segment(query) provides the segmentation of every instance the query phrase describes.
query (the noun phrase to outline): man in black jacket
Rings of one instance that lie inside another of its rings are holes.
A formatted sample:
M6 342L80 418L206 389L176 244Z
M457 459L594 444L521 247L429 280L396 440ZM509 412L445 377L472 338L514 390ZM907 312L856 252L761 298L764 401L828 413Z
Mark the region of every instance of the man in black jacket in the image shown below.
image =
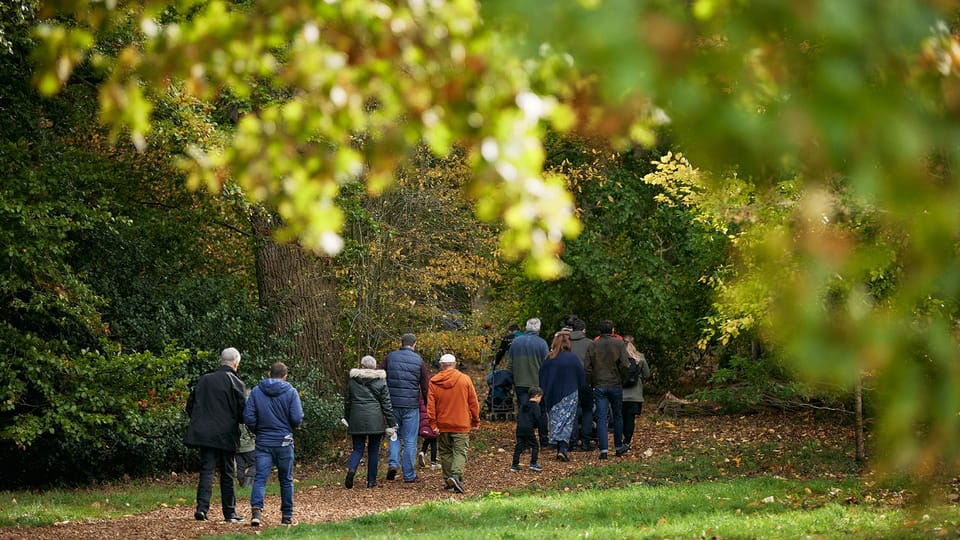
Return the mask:
M240 353L233 347L222 350L219 369L202 376L188 398L186 412L191 419L183 442L189 447L201 449L201 466L196 498L195 520L206 520L210 504L215 469L219 469L222 510L226 522L240 522L244 519L236 514L235 480L236 476L234 456L239 443L243 409L245 404L245 384L235 375L240 361Z

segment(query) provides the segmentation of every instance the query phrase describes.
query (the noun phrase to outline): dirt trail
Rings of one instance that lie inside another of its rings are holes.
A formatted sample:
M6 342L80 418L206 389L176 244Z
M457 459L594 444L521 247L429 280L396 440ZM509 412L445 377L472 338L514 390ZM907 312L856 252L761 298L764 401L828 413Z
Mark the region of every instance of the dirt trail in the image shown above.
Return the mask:
M546 486L585 465L600 465L597 453L571 453L571 462L565 463L555 461L555 454L548 450L542 452L543 473L509 472L513 443L513 422L483 422L470 453L464 479L467 494L456 496L444 490L440 471L422 470L423 483L414 484L384 480L385 466L380 470L380 487L373 489L358 487L348 491L340 484L327 487L314 487L298 490L295 496L295 517L300 524L346 520L358 516L439 499L470 497L493 491L507 492L530 485ZM604 463L615 463L620 460L644 460L655 459L673 450L696 445L721 446L725 444L764 440L786 448L813 437L831 445L852 446L853 434L848 428L813 424L808 416L772 413L760 415L672 419L663 419L645 415L638 419L633 451L620 458L612 458ZM143 514L102 521L69 523L24 529L0 528L0 539L52 540L65 538L99 540L126 538L155 539L181 539L232 533L254 533L268 527L279 526L279 498L267 497L263 526L254 529L248 522L235 524L218 521L197 522L193 520L193 506L165 507ZM295 475L302 484L309 476L320 475L342 479L346 469L345 457L338 463L312 469L308 466L299 467ZM249 519L249 498L239 498L238 509ZM792 476L787 469L769 473ZM215 502L212 514L220 514ZM195 476L180 481L195 482Z

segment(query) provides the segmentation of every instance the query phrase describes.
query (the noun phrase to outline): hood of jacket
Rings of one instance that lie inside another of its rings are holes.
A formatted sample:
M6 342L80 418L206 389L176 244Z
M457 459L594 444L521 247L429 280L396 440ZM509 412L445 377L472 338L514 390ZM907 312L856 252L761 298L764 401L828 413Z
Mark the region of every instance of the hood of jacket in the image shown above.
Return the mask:
M267 378L262 380L259 384L262 392L266 395L272 397L280 396L286 392L292 390L292 385L288 382L282 379Z
M431 378L431 382L444 389L452 388L462 374L455 367L450 369L442 370Z
M386 379L386 374L385 370L378 369L356 368L352 368L349 373L349 378L368 379Z
M575 330L570 333L569 339L572 341L578 340L587 339L586 335L585 335L584 331L580 330Z

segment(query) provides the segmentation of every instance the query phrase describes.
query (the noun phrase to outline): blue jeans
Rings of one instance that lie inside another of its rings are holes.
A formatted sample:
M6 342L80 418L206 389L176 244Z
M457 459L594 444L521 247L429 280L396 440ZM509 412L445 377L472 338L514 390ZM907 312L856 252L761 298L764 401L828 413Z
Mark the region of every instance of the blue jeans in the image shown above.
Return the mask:
M266 484L273 466L277 465L281 496L281 511L282 517L293 517L293 498L294 492L293 483L294 445L273 447L264 447L257 445L256 450L257 469L256 476L251 493L251 508L262 510Z
M594 396L596 405L597 427L599 448L602 454L608 452L608 410L613 410L614 444L617 449L622 448L623 428L623 418L622 414L623 394L622 386L598 387L594 389Z
M403 444L402 469L403 480L413 480L416 476L414 465L417 449L417 442L420 420L419 407L415 408L394 408L394 413L399 423L398 440L389 442L389 467L396 468L401 465L400 448Z
M384 433L367 435L352 435L353 449L349 459L349 471L356 471L363 455L365 445L367 448L368 457L367 464L367 483L368 487L376 484L379 459L379 447Z

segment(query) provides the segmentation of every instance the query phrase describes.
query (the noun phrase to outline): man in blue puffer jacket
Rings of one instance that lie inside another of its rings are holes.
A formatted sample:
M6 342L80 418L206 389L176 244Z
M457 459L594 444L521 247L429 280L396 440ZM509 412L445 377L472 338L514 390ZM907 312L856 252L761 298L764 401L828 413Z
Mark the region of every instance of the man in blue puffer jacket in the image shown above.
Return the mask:
M393 410L398 423L398 440L390 440L388 447L389 452L387 478L392 481L396 478L398 466L401 470L404 482L411 483L421 482L421 478L416 473L414 462L417 451L417 440L420 423L420 398L427 402L427 393L430 377L426 366L420 355L415 352L416 338L414 334L408 333L401 336L401 348L388 354L380 367L386 372L386 378ZM401 444L403 448L401 459Z
M281 492L281 524L293 525L293 475L294 453L293 430L302 423L304 415L300 397L291 384L286 381L288 371L285 364L278 362L271 365L269 378L263 379L252 391L243 412L244 422L256 436L256 476L251 494L252 526L260 525L266 483L273 466L277 466Z

